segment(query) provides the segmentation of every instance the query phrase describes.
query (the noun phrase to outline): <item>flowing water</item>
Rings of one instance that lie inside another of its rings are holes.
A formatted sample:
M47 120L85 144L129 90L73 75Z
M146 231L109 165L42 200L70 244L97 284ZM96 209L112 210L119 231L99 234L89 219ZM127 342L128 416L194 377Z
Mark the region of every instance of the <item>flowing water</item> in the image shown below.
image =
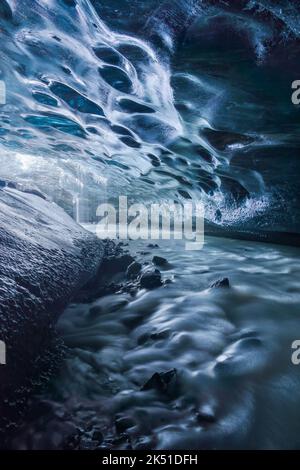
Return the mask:
M136 296L122 293L106 296L87 303L74 303L69 306L59 321L59 330L68 349L66 358L58 376L52 382L50 388L38 398L53 408L50 414L47 408L39 420L26 427L26 432L17 438L14 445L23 448L58 448L66 446L66 437L74 430L70 422L83 432L79 448L120 448L194 449L249 448L299 448L299 433L300 367L292 363L292 342L300 338L299 315L300 290L299 285L299 249L207 237L203 250L196 253L185 250L182 241L159 241L160 247L149 248L145 242L131 242L129 251L142 261L151 261L154 254L166 257L169 263L162 272L164 281L171 281L154 290L140 290ZM171 382L165 388L155 384L147 390L142 390L144 384L155 374L169 372ZM210 288L214 282L228 276L230 287ZM100 427L103 440L94 432ZM176 377L172 372L176 368Z

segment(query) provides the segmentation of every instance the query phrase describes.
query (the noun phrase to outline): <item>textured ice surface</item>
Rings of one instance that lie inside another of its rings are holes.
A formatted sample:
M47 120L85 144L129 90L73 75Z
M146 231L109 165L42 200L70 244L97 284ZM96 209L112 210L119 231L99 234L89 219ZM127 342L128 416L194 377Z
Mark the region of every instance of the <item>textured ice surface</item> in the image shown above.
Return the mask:
M95 222L97 205L104 199L116 204L119 195L127 195L133 202L174 201L184 203L186 199L201 200L205 206L207 220L216 224L228 233L239 230L251 230L253 234L270 229L280 232L299 232L299 131L299 109L291 103L291 83L299 74L299 2L280 2L239 0L232 2L217 0L136 1L118 0L8 0L0 13L0 32L1 38L0 77L7 85L7 102L0 110L0 177L34 182L40 189L55 198L55 202L77 215L81 222Z
M100 263L103 251L102 242L79 226L58 206L29 190L25 192L6 186L3 181L0 193L0 339L6 343L7 353L7 364L0 367L0 408L2 419L5 414L2 399L7 399L12 391L16 393L21 384L26 383L44 350L51 335L51 328L63 308L77 289L83 285L96 271Z

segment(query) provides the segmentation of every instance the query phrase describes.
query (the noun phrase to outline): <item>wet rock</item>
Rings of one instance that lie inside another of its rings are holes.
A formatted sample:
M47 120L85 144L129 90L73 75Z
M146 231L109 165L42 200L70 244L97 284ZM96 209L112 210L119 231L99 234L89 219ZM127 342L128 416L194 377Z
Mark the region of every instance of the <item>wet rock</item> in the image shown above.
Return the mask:
M153 248L151 249L155 248L159 248L159 245L157 244L153 244L151 243L146 246L149 248Z
M120 417L116 419L115 424L116 430L118 434L122 434L129 429L135 426L135 422L129 417Z
M103 260L102 267L101 271L103 272L105 277L111 276L117 274L117 273L126 272L126 271L130 264L134 263L134 259L131 255L127 254L121 254L117 256L112 256L108 257Z
M150 334L150 339L154 340L158 340L167 339L170 335L170 330L166 329L168 330L164 330Z
M160 270L156 269L154 270L150 270L143 273L140 279L140 284L141 288L152 289L159 287L162 285L161 275Z
M97 442L99 444L103 442L103 435L101 430L97 428L94 428L92 432L92 440Z
M90 438L83 437L80 441L79 448L81 450L94 450L97 448L98 444L98 442L90 439Z
M133 261L128 267L126 271L126 277L130 279L136 278L139 274L141 272L142 266L139 262Z
M223 278L214 282L210 287L211 288L228 288L230 287L230 283L228 278Z
M171 391L172 391L174 385L176 384L177 380L177 371L175 368L166 372L153 374L151 378L142 386L141 390L144 391L151 390L155 390L159 392L167 393Z
M154 256L152 260L152 262L158 266L162 267L166 267L168 265L168 261L164 258L159 256Z
M139 337L137 341L139 345L140 345L144 344L150 340L153 341L157 341L167 339L170 335L170 330L166 329L168 330L156 331L150 334L149 333L149 332L144 333Z
M211 424L216 422L216 418L215 414L213 410L210 406L204 406L200 408L196 415L196 418L199 424L203 425L207 424Z
M112 444L116 446L120 446L122 445L121 449L126 450L131 450L132 448L129 437L127 434L123 433L123 434L117 437L112 440ZM125 448L124 446L125 444Z

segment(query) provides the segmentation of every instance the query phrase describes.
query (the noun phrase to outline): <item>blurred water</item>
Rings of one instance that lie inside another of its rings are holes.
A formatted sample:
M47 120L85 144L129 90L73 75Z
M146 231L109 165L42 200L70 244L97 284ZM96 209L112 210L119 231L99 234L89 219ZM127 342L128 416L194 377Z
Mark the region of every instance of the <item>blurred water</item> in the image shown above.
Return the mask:
M75 423L80 428L100 425L105 441L93 443L103 448L212 449L229 448L284 449L299 448L299 413L300 383L299 366L291 364L292 342L299 337L299 249L211 238L207 238L204 249L196 254L184 250L182 241L161 241L158 248L150 249L145 242L131 242L130 250L138 259L151 261L153 254L167 257L169 264L162 272L164 280L168 279L172 282L152 291L141 290L135 298L125 294L110 295L86 304L74 304L69 306L59 321L59 329L69 350L58 377L52 381L51 387L40 397L58 408L56 419L50 426L48 418L33 430L27 444L30 448L55 447L54 436L62 432L60 420ZM140 390L153 374L166 372L177 369L177 377L165 391ZM116 421L126 417L130 424L124 440L116 440ZM210 288L213 282L224 277L229 277L230 288ZM24 445L24 437L18 437L16 445Z

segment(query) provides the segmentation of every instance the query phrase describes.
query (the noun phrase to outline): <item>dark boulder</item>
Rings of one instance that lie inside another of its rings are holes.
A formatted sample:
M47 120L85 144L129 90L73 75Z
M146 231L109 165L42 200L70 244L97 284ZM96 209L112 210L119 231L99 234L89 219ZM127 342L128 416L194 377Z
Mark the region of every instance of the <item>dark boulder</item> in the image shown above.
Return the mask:
M120 434L124 433L129 429L135 426L135 422L129 417L123 416L122 417L118 417L115 421L115 425L117 433Z
M166 372L160 373L154 373L150 379L143 385L141 389L142 391L155 390L164 393L168 393L172 391L177 382L177 371L175 368Z
M154 289L161 286L162 284L161 274L159 270L157 269L153 269L155 270L150 270L145 272L141 275L140 282L140 284L141 288L150 289Z
M161 267L165 267L168 266L168 262L165 258L158 256L154 256L152 260L152 262L156 265Z
M213 288L228 288L230 287L230 283L228 278L223 278L214 282L210 287Z
M130 279L136 278L140 273L142 268L142 266L139 262L133 261L128 267L126 271L126 277Z

